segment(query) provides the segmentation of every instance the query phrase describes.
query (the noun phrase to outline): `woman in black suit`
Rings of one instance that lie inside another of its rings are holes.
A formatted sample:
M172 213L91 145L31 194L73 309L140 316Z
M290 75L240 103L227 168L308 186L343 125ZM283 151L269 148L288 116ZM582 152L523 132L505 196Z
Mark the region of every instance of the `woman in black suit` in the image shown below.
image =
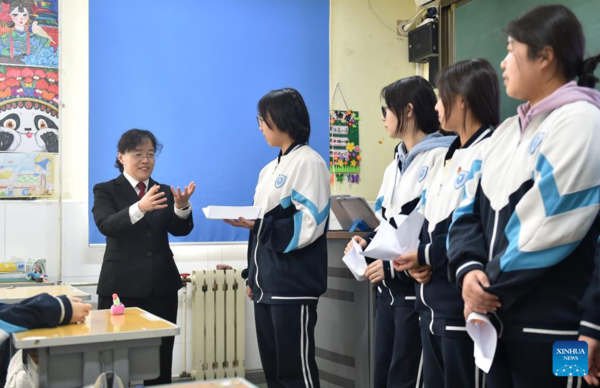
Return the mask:
M182 191L157 182L150 177L155 165L155 158L162 146L150 131L131 129L123 134L118 144L118 155L115 165L122 174L113 180L95 185L93 213L96 225L101 233L106 236L106 248L97 290L99 309L109 309L112 304L112 294L117 293L122 303L127 307L139 307L171 322L176 323L178 302L178 291L183 285L168 242L168 234L179 236L188 235L194 227L189 199L196 187L193 181ZM146 385L170 383L174 337L163 338L160 353L160 375L158 379L146 381Z

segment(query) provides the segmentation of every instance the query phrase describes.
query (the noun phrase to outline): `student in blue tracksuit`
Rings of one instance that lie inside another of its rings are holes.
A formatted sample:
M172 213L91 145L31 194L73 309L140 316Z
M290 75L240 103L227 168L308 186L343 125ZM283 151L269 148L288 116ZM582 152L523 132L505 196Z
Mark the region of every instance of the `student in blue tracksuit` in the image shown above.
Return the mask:
M83 322L91 309L92 305L82 303L82 299L62 295L57 297L44 293L37 296L26 299L16 304L6 304L0 303L0 341L2 344L2 348L7 350L3 354L8 354L8 346L10 334L37 328L49 328L72 323ZM4 381L6 374L8 363L3 364L0 374L0 381Z
M552 347L555 340L577 340L580 326L590 325L588 321L581 322L580 302L590 281L594 265L593 261L600 225L597 219L600 191L600 94L593 87L597 81L593 73L600 57L596 56L584 61L585 41L581 25L573 13L561 4L537 7L510 22L508 29L508 54L501 64L507 95L527 102L519 107L517 115L506 120L483 147L480 161L475 161L470 170L465 199L455 213L449 235L449 276L462 290L466 316L472 311L490 314L500 336L488 378L489 387L563 387L582 377L555 377L552 373Z
M260 129L269 145L280 149L279 156L260 171L253 204L261 208L261 214L255 222L242 219L227 222L231 225L250 228L247 280L247 294L254 302L258 344L263 368L269 387L299 387L316 388L320 386L315 357L314 331L317 318L316 312L319 296L325 292L327 284L327 256L326 231L330 205L329 170L321 156L308 146L310 131L309 115L303 99L299 92L290 88L269 92L259 101L257 118Z
M432 276L428 281L418 280L416 306L420 319L424 361L424 378L426 387L466 388L483 386L483 374L476 368L473 357L473 343L466 332L463 314L464 307L460 292L448 281L447 271L446 240L453 213L463 198L464 187L471 163L492 133L492 129L499 124L500 93L498 78L492 65L486 59L473 59L460 62L446 68L439 74L437 82L440 98L436 106L443 130L457 132L458 136L447 151L435 162L426 182L418 209L425 217L418 250L398 257L392 264L396 270L413 272L415 268L424 267L431 268Z
M395 157L386 169L376 204L376 213L382 222L389 222L395 226L394 216L401 214L406 215L410 214L418 203L428 172L434 168L434 161L444 154L455 137L445 137L439 133L439 123L435 109L436 98L432 86L422 77L416 76L403 79L386 86L382 91L381 95L387 106L383 108L383 120L390 138L403 140L395 149ZM374 388L397 387L413 387L422 385L421 372L421 344L418 317L414 310L415 300L414 281L405 275L396 273L387 261L368 259L370 263L365 274L377 287L376 329ZM354 238L364 249L372 239L364 239L358 236ZM424 271L421 276L428 277L428 271ZM353 245L349 242L346 252Z

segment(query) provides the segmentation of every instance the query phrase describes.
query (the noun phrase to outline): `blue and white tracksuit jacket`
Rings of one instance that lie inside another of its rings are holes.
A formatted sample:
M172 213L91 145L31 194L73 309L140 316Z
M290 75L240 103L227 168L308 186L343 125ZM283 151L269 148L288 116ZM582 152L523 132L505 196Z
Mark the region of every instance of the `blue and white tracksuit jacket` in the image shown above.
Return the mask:
M419 201L427 177L433 167L436 160L446 152L447 148L456 137L450 136L445 137L438 133L426 135L408 154L402 142L397 146L394 159L386 169L382 183L375 206L376 214L379 219L394 223L392 217L399 214L408 215L415 209ZM406 273L399 276L388 261L383 260L385 279L377 284L379 292L389 292L392 306L397 306L409 304L414 304L415 296L415 291L412 279L408 278ZM367 239L367 243L371 241L372 237ZM367 259L369 263L375 260Z
M70 323L72 316L72 306L70 300L65 296L55 297L45 293L37 296L26 299L16 304L0 304L0 344L8 339L12 333L24 331L36 328L48 328Z
M307 145L294 143L290 146L286 153L265 166L260 174L254 198L254 205L261 207L261 214L250 234L248 249L248 284L252 289L254 302L277 304L317 304L319 296L326 291L327 279L327 252L326 231L330 206L329 171L322 157Z
M492 285L486 291L499 296L502 306L492 318L501 338L540 341L552 341L577 338L581 315L578 305L590 281L599 227L596 218L599 210L600 182L600 110L588 102L578 100L534 117L523 134L518 116L507 119L482 148L481 158L472 164L465 187L466 195L459 208L455 211L448 241L449 275L451 280L460 286L466 273L477 269L485 271Z
M429 265L432 269L432 276L430 282L426 284L416 284L417 298L416 309L419 313L421 327L436 335L453 337L466 335L464 318L463 314L464 306L461 294L448 279L448 261L446 253L446 241L453 214L464 197L464 187L474 158L478 155L478 151L492 134L492 130L486 126L480 129L461 147L460 137L456 139L445 154L440 156L440 160L436 162L427 180L419 208L425 219L421 233L418 254L418 258L420 266Z

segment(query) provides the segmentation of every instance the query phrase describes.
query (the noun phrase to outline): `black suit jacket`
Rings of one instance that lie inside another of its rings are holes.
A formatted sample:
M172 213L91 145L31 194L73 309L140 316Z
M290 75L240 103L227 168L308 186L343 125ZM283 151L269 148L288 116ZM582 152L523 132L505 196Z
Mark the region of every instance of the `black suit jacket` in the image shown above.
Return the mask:
M132 186L122 174L118 178L94 186L94 204L92 211L97 226L101 233L106 236L106 248L97 290L97 295L110 296L114 293L126 298L145 298L150 296L152 291L159 296L165 296L176 292L183 285L168 242L168 233L177 236L188 235L193 228L193 218L191 213L186 219L179 218L174 212L174 198L169 185L160 185L159 192L165 192L168 208L147 212L141 220L132 225L129 214L129 207L140 200ZM150 178L148 187L153 187L157 182Z

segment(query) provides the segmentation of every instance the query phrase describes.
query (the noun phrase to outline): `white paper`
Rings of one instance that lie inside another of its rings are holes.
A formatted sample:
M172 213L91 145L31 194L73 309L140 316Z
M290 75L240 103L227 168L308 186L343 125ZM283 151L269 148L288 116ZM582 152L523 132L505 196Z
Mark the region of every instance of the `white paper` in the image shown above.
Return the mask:
M409 216L403 215L398 215L393 217L398 227L397 230L387 222L383 221L380 223L375 236L363 254L365 256L378 259L390 261L394 260L397 256L408 253L417 249L420 243L419 236L424 221L424 217L420 212L413 211Z
M260 207L254 206L209 206L202 209L207 219L228 219L233 220L238 218L243 217L248 220L254 220L258 218L260 211Z
M497 345L497 331L487 316L474 312L469 315L466 324L466 328L469 335L474 340L474 355L476 365L486 373L488 373L491 368Z
M353 247L349 251L343 258L343 261L358 281L366 280L365 273L367 266L365 258L361 255L363 251L361 246L353 238Z

